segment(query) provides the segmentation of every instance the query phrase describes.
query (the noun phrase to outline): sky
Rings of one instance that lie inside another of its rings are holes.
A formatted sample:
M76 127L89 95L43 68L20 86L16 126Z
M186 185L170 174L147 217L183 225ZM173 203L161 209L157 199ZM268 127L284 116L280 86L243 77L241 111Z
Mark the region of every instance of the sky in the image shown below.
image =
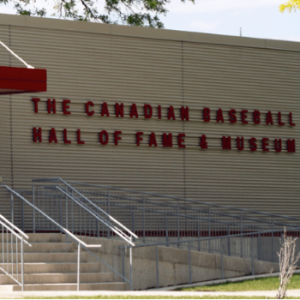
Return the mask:
M161 16L166 29L201 32L217 34L239 36L242 29L242 36L260 38L287 40L300 42L300 11L280 13L278 6L288 0L195 0L195 5L187 0L184 4L179 0L171 0L167 7L169 11L166 16ZM0 13L5 13L16 14L11 5L0 4ZM50 17L54 0L47 0L48 4L44 4L48 11ZM100 7L103 0L98 1ZM39 0L37 2L43 2L45 1Z

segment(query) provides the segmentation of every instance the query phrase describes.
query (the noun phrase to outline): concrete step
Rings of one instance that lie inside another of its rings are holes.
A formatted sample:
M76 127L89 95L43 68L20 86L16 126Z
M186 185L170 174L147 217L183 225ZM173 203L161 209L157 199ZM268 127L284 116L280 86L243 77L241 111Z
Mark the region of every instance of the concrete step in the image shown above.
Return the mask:
M25 284L54 284L77 283L77 273L45 273L41 274L24 274L24 280ZM84 284L85 283L96 283L113 282L113 273L81 273L80 276L80 283ZM0 275L0 285L12 285L16 282L10 277L6 275ZM21 276L17 277L16 275L13 277L21 281Z
M61 253L24 253L24 261L25 263L34 262L77 262L77 253L68 253L65 252ZM0 263L5 262L11 263L12 257L14 262L16 262L17 255L14 253L12 256L11 253L0 253ZM87 253L81 253L80 258L82 263L83 262L87 262ZM22 261L21 260L21 256L22 255L18 254L18 262Z
M45 263L42 262L38 263L25 263L24 266L24 273L26 274L49 273L76 273L77 271L77 263L73 262L69 263L59 262L61 263ZM94 263L81 263L80 266L81 273L99 272L100 268L100 264L98 263L92 262ZM12 264L5 264L5 268L8 270L12 270L11 265ZM21 270L21 265L19 262L18 267L18 272L22 271ZM14 272L15 273L17 272L16 268L16 264L13 264ZM0 269L0 274L4 274L3 273ZM2 267L2 264L0 264L0 267Z
M40 252L41 253L51 253L60 252L58 253L67 252L73 252L73 244L71 243L63 243L55 242L51 243L45 242L41 242L43 243L31 243L32 248L28 245L24 244L24 253ZM12 248L15 253L17 248L19 253L21 249L21 247L20 243L16 244L17 243L2 243L1 241L0 246L0 253L1 255L2 251L3 248L5 252L10 252Z
M25 291L76 291L77 289L77 284L73 283L74 284L31 284L25 285ZM109 283L96 283L84 284L80 284L80 290L102 290L121 291L126 289L126 284L121 282L113 282ZM0 288L0 292L21 291L21 286L15 285L1 285Z
M33 243L37 242L40 243L44 242L49 243L55 242L57 243L62 242L62 237L65 236L60 233L27 233L29 234L26 233L29 238L30 239L26 239L28 242ZM5 243L6 241L10 242L11 240L11 234L7 234L5 233L2 237L2 233L0 233L0 243L2 243L2 239ZM13 241L15 241L15 237L13 237Z

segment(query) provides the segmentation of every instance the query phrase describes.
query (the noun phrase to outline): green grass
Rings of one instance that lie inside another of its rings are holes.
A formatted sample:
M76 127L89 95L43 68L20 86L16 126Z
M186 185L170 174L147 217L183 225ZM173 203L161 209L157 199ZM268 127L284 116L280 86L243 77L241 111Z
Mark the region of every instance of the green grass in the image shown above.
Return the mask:
M200 297L194 296L196 297L188 296L180 296L176 297L170 296L121 296L104 296L98 295L100 296L95 296L85 297L79 296L57 297L26 297L22 299L275 299L277 298L259 297L250 297L230 296L204 296ZM297 299L299 298L288 297L284 299Z
M219 284L213 285L201 286L189 288L183 288L179 291L248 291L277 290L279 286L279 277L270 277L268 278L263 278L243 281L239 282ZM300 289L300 274L295 274L292 278L290 283L287 289Z

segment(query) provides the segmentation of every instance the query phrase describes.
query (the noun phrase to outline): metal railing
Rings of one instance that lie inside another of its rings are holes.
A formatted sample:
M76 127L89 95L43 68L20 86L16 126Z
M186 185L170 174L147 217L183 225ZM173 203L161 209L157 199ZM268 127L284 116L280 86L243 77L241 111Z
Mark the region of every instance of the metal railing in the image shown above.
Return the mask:
M220 274L218 279L225 279L224 261L226 258L233 257L240 257L249 261L250 269L249 275L255 275L255 261L261 261L279 264L278 254L282 245L284 233L284 229L280 230L264 231L215 237L209 237L197 239L192 239L184 241L180 241L180 248L188 252L188 259L186 263L188 266L188 275L185 277L189 279L186 283L190 284L199 280L193 278L192 274L191 251L200 252L206 252L212 254L220 255ZM147 244L141 244L133 246L127 246L133 249L155 247L156 284L156 288L160 287L160 273L164 273L160 266L158 251L158 247L177 247L177 241L168 243L164 242ZM298 238L300 235L300 227L295 228L290 228L286 235ZM296 239L296 253L300 252L300 239ZM244 242L244 253L242 253L241 243ZM122 251L126 251L126 247L119 247ZM296 267L300 268L300 262ZM270 273L275 270L269 269ZM172 277L172 273L168 275ZM210 243L214 246L209 246ZM124 256L122 253L122 260Z
M34 193L37 201L41 201L45 203L48 201L55 201L56 197L64 197L61 195L49 190L49 185L58 184L62 184L77 191L80 195L79 200L88 199L88 206L91 211L98 212L101 208L101 213L105 213L116 218L129 229L131 233L135 233L142 238L135 242L147 244L154 241L177 242L178 248L181 241L193 238L198 239L205 237L213 237L280 229L284 227L300 227L300 219L296 218L238 208L231 207L175 197L99 185L83 183L71 181L64 181L58 177L51 179L41 179L35 180ZM110 230L106 232L101 228L98 230L96 223L84 225L84 231L77 214L72 217L72 226L81 226L81 233L90 236L97 235L112 238L118 236Z
M49 232L60 232L66 235L66 241L70 238L78 245L77 252L78 250L77 269L77 290L81 289L80 288L80 261L81 249L82 249L118 276L125 282L129 283L132 289L133 286L132 275L129 280L97 255L90 250L90 248L100 248L102 245L96 245L86 244L79 236L83 234L81 231L73 233L67 228L63 226L62 217L62 203L61 198L58 203L53 204L61 208L58 213L58 218L53 206L45 212L43 205L39 207L26 199L26 198L7 186L0 186L5 188L11 196L11 219L13 220L15 215L22 215L22 218L17 218L22 224L23 228L27 226L26 222L24 222L25 216L24 218L25 213L31 213L34 217L32 218L33 224L38 223L40 227L36 228L34 224L34 232L38 229L44 232L48 229L50 229ZM132 256L130 256L130 268L132 269ZM131 242L130 244L126 241L125 245L129 244L129 245L133 246L135 244ZM21 201L20 205L15 204L17 201ZM66 196L64 200L68 200L70 198ZM18 199L13 199L15 195ZM86 214L90 215L89 212L86 211ZM53 215L50 214L53 209ZM106 227L110 225L106 223ZM59 191L59 192L61 196L61 192ZM65 215L68 211L67 209Z
M1 260L0 269L4 274L8 276L16 283L21 286L22 291L24 291L24 243L30 247L32 246L27 240L29 237L22 231L0 214L0 222L1 230L0 228L1 242L1 254L0 258Z

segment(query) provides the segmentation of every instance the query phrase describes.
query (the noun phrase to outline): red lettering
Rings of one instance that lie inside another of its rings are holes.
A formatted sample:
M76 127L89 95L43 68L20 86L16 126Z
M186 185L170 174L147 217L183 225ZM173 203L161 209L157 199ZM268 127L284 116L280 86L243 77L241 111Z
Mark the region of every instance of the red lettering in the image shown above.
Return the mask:
M217 119L216 120L217 122L222 121L220 122L224 123L224 121L222 109L218 109L217 114Z
M102 130L99 134L99 140L102 146L103 145L107 145L109 140L109 136L107 131L106 130Z
M124 117L124 107L123 103L119 104L120 103L116 103L115 106L115 113L116 117Z
M241 137L237 137L237 149L240 151L244 150L244 138L243 137L239 138Z
M295 141L296 140L292 140L288 139L287 142L287 152L294 153L296 152Z
M172 118L174 121L175 119L174 109L173 106L170 106L168 112L168 120L170 120Z
M257 142L256 138L253 137L249 140L250 144L250 150L254 152L255 150L256 152L257 148L256 140Z
M158 119L161 119L161 107L159 104L158 109Z
M103 102L102 107L101 114L102 118L105 114L108 118L109 117L109 113L108 106L106 102Z
M64 129L63 131L64 143L67 144L71 144L71 140L70 142L67 138L67 129Z
M253 120L254 124L260 124L260 111L256 110L254 110L253 113Z
M230 123L234 124L235 123L237 122L237 118L235 114L236 114L236 110L235 109L231 109L229 112L229 119Z
M224 150L231 150L231 136L225 137L224 135L222 138L222 146Z
M269 149L266 147L269 146L269 142L268 144L269 138L263 138L262 141L262 148L264 152L269 152Z
M183 122L186 118L186 121L189 121L189 107L184 108L182 105L181 110L181 119Z
M51 142L55 141L53 142L57 143L57 139L56 132L55 128L53 128L50 130L49 137L49 143L53 143Z
M114 141L115 145L118 145L118 141L121 140L121 137L118 135L122 134L122 131L115 131L114 134Z
M49 99L48 98L47 103L48 114L51 114L52 110L54 115L55 113L56 115L56 101L54 98L52 101Z
M145 104L144 107L144 115L145 119L149 119L152 117L153 109L152 111L152 106L148 104Z
M248 110L242 110L241 113L241 119L243 124L248 124L248 121L246 121L247 117Z
M181 148L185 148L186 147L183 143L185 142L184 137L185 139L185 134L178 134L178 147Z
M282 141L280 138L279 140L275 139L274 142L274 144L276 152L281 152L282 148Z
M37 129L35 126L33 129L33 141L36 142L37 142L38 139L40 143L41 141L42 143L42 130L41 128Z
M156 148L157 146L156 137L154 132L153 131L150 135L149 143L149 147L151 147L153 144Z
M63 110L63 114L68 115L72 114L71 113L71 112L67 110L71 107L68 105L71 101L69 100L63 100L62 105Z
M81 140L81 131L79 128L77 131L77 143L80 144L85 144L85 142Z
M210 122L210 109L208 108L204 108L203 111L203 118L204 122Z
M34 109L35 113L38 113L38 102L40 102L40 98L32 98L32 100L34 103Z
M138 118L138 114L136 104L132 104L131 108L130 117L131 118L133 118L134 115L137 119Z
M144 134L143 132L137 132L136 135L136 140L137 146L140 146L140 142L144 139L140 136Z
M94 107L94 103L92 101L88 101L85 105L85 110L88 116L92 116L94 115L94 111L90 111L89 109L90 105L92 107Z
M266 119L266 125L270 125L269 124L273 125L273 120L271 111L268 111Z
M163 133L163 147L173 147L172 139L172 135L171 133L169 134Z
M206 135L202 135L200 138L200 145L201 149L206 149L208 148L208 144L206 140L207 140L207 139Z
M286 124L281 121L281 112L278 112L278 124L279 126L283 126Z
M292 113L289 113L289 120L290 126L295 126L295 123L293 123L292 118Z

